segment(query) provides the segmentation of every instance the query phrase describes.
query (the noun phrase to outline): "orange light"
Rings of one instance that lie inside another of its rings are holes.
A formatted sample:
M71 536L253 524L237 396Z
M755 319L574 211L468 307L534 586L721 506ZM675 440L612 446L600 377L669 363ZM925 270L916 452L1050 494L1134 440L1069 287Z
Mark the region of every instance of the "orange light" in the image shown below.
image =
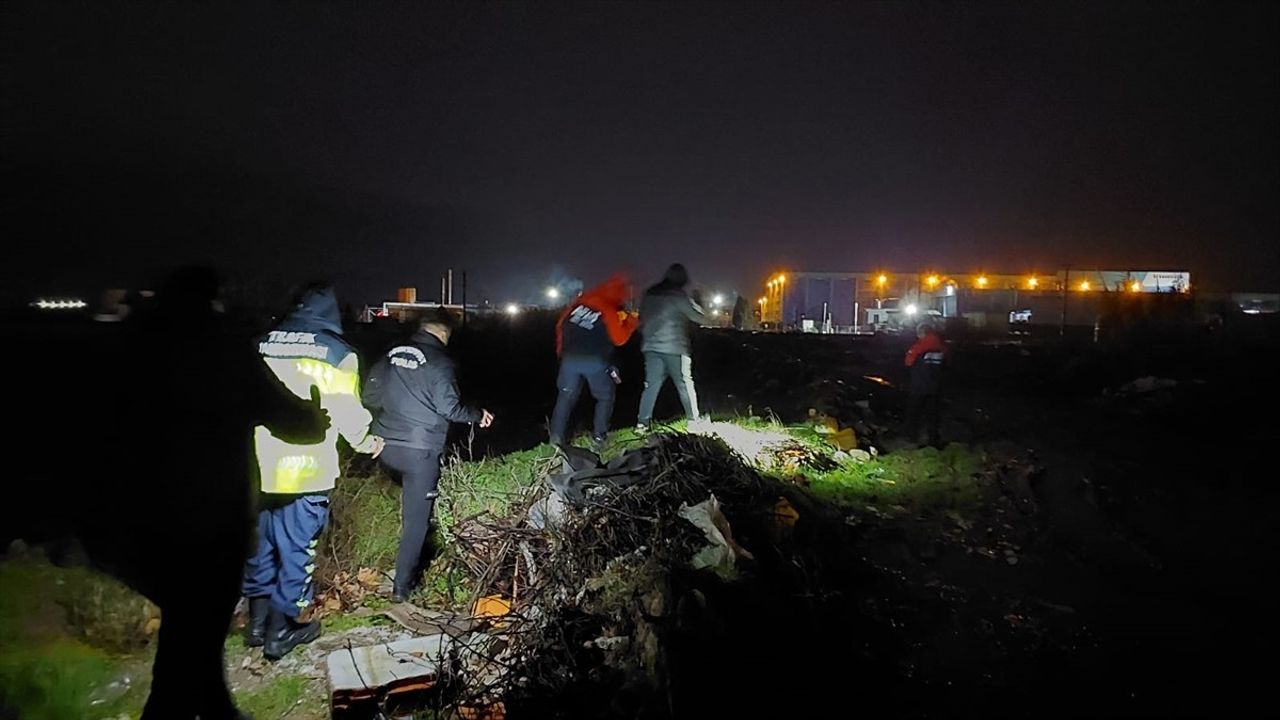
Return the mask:
M1079 291L1089 291L1091 288L1091 284L1086 280L1082 280L1079 285Z
M785 283L786 279L786 278L785 274L780 274L777 279L777 283L781 284Z
M759 298L758 303L762 306L766 304L767 300L767 298L766 297L763 297Z
M935 287L939 282L939 277L936 275L929 275L926 279L926 283L931 287Z
M1027 284L1029 288L1034 289L1038 287L1038 280L1034 275L1028 279Z
M984 275L977 277L976 283L979 288L985 288L988 286L989 282L988 278Z
M1131 282L1130 289L1133 292L1140 292L1142 287L1140 282L1136 281Z
M877 278L877 283L882 286L887 283L888 279L885 274L880 274Z

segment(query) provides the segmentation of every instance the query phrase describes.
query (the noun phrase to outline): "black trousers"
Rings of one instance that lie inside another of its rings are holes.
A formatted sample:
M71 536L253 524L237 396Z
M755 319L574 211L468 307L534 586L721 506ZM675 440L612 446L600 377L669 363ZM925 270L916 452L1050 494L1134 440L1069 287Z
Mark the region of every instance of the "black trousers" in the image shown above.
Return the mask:
M934 394L912 394L908 397L905 421L904 433L909 441L918 442L920 433L920 423L924 423L927 434L927 441L929 445L940 446L940 438L939 395Z
M387 445L380 456L381 461L393 474L402 485L402 532L397 555L395 583L397 588L407 590L415 586L422 568L420 562L428 534L440 476L442 449L417 449L400 446Z

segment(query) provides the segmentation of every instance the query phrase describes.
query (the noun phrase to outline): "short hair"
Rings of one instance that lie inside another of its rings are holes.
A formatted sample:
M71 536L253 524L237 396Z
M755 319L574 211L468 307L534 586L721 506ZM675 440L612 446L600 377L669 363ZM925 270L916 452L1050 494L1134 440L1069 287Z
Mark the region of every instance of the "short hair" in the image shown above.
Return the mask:
M424 314L419 320L419 327L424 330L433 329L439 329L451 334L454 329L454 320L444 308L436 308Z

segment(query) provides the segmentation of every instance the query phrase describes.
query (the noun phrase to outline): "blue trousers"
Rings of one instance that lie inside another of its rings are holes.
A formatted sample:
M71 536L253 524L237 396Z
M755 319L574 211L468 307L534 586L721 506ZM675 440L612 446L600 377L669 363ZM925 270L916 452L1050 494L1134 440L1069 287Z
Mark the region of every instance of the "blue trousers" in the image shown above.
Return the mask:
M272 504L268 495L265 507L258 513L257 549L246 565L243 593L246 597L269 597L273 607L289 618L296 618L311 602L314 596L313 580L319 536L327 524L329 513L329 497L322 495L305 495L280 504Z
M605 359L597 357L567 355L562 360L557 381L558 397L551 419L550 432L552 442L564 442L570 417L579 399L583 380L585 380L596 403L594 412L593 437L599 439L606 437L615 402L615 384L609 373L609 364Z

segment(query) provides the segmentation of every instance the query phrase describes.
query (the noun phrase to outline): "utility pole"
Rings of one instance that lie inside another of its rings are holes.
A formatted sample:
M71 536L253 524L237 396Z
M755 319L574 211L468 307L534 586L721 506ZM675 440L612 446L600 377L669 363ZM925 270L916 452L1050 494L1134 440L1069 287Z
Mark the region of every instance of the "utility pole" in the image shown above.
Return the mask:
M447 293L448 305L453 305L453 271L451 267L447 272L447 286L448 290Z
M467 322L467 273L464 269L462 273L461 281L462 321L462 325L465 329Z
M1070 279L1070 266L1066 265L1064 273L1064 279L1062 287L1063 299L1062 306L1062 310L1060 322L1060 338L1065 338L1065 329L1067 314L1067 308Z

